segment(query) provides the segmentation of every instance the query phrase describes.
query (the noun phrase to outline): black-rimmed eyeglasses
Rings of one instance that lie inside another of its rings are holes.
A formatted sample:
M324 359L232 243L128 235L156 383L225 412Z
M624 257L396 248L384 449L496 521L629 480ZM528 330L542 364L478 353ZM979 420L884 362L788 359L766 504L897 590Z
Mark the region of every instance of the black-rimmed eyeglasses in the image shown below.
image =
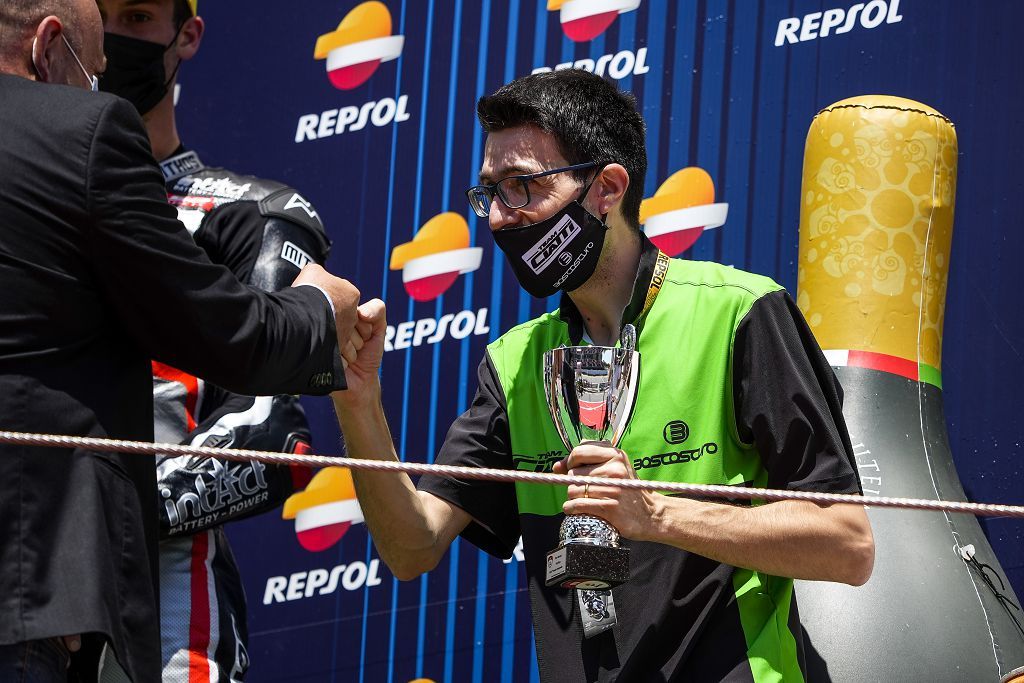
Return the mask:
M531 174L510 176L502 179L493 184L475 186L468 189L466 194L473 211L481 218L488 217L491 205L496 195L509 209L518 209L527 206L531 200L529 187L532 180L542 177L570 171L578 171L605 165L599 162L593 161Z

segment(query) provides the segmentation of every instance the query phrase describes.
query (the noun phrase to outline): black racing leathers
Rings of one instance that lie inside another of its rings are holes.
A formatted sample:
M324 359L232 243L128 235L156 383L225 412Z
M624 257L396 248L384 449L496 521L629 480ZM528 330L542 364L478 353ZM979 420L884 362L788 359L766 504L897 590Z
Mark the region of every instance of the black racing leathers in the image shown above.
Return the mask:
M273 509L308 482L308 470L259 463L170 456L157 460L161 536L161 627L164 682L241 681L248 667L245 599L239 575L222 524ZM203 165L195 153L181 151L162 163L169 199L197 243L218 263L227 267L243 282L270 292L288 286L307 262L324 263L330 246L316 211L300 194L282 184ZM311 437L303 409L295 396L255 397L236 395L165 365L154 363L154 404L156 441L286 452L308 452Z

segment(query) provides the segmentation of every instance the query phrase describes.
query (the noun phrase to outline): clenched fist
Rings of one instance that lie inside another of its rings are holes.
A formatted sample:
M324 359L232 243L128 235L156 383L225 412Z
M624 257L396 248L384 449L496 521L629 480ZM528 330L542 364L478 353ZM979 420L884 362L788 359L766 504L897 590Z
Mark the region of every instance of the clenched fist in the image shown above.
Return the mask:
M336 329L340 352L345 366L355 361L358 350L351 343L357 320L357 307L359 302L360 292L352 283L331 274L318 264L310 263L305 266L293 282L291 286L310 285L315 286L325 293L333 305Z

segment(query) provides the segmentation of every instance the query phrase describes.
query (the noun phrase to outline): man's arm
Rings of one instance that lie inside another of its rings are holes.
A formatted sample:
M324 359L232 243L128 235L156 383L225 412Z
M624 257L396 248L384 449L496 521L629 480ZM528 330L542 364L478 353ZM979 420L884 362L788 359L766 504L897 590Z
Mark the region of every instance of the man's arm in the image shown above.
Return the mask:
M452 542L471 521L470 515L460 508L430 493L417 491L407 474L361 471L355 470L353 474L358 500L378 552L395 576L401 580L410 580L435 567ZM382 405L378 371L381 362L386 328L385 306L381 300L372 300L358 307L359 319L351 343L358 352L355 362L350 362L346 372L349 391L333 393L332 397L340 425L345 437L348 457L394 461L398 460Z
M864 507L852 505L821 506L805 501L781 501L753 507L739 506L615 488L569 486L570 499L563 507L566 514L590 514L606 519L626 538L667 544L728 564L774 575L803 579L836 581L861 586L870 577L875 547ZM637 478L628 456L618 449L586 444L575 448L567 460L570 474L616 478ZM553 470L559 473L567 472L566 461L561 461Z
M262 294L241 284L227 269L213 265L176 219L174 209L168 205L161 175L151 157L143 126L133 108L122 100L112 100L100 117L91 146L86 192L93 224L83 231L89 240L84 249L92 256L93 272L128 333L155 358L242 394L325 393L343 387L344 378L337 346L337 337L347 338L354 324L358 292L352 285L310 265L305 279L325 290L334 305L333 312L324 296L310 287L294 287L275 294Z
M226 266L242 283L269 292L284 289L297 278L302 261L311 261L323 267L329 253L330 242L315 210L304 200L303 206L309 209L295 212L281 211L282 198L300 196L291 187L283 186L260 201L239 201L221 205L207 214L193 237L214 263ZM159 508L162 536L191 535L225 523L258 515L279 506L297 489L305 488L312 476L309 467L252 463L223 463L214 458L168 457L157 464L158 489L162 499ZM284 452L309 452L312 441L306 415L297 397L290 394L256 397L239 395L207 382L198 423L182 442L188 445ZM216 488L226 481L226 496L206 496L205 509L199 514L180 501Z

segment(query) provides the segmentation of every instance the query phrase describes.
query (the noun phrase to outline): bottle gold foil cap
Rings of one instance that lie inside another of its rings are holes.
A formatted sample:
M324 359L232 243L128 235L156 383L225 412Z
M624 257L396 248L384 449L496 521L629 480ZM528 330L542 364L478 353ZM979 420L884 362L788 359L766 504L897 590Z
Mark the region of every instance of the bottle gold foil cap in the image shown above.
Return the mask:
M806 143L801 199L800 244L797 302L824 350L878 356L892 367L914 368L898 373L940 385L941 345L956 183L957 141L953 124L935 109L911 100L891 96L873 95L845 99L819 112L811 124Z

